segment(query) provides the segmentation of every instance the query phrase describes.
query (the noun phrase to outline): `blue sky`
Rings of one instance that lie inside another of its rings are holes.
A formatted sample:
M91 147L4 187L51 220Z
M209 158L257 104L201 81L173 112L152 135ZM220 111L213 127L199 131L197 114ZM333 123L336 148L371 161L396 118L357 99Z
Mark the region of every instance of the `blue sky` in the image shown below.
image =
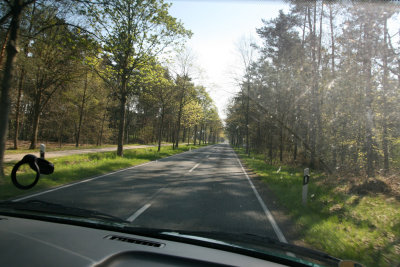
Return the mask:
M230 97L239 90L234 78L238 78L239 74L243 68L238 57L237 44L241 38L252 36L257 42L256 28L263 26L262 19L268 20L277 17L278 13L280 9L288 10L288 6L279 1L246 1L234 0L204 1L168 0L174 4L170 9L170 14L182 21L186 28L191 30L194 34L192 38L187 42L187 46L192 49L196 57L196 63L203 71L198 76L197 83L206 86L218 109L221 117L225 119L225 114L224 110Z

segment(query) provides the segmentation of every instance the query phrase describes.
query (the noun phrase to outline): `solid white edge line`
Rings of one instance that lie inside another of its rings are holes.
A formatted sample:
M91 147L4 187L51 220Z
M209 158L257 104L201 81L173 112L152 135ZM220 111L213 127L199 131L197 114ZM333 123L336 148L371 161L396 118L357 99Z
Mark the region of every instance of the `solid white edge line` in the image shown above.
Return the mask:
M152 205L149 203L145 205L134 213L134 214L127 218L127 221L132 222L138 217L146 210Z
M130 167L122 169L112 172L108 173L98 176L87 179L77 182L61 186L51 189L41 192L23 197L12 200L13 202L17 202L23 200L41 195L52 192L69 187L88 182L94 180L104 177L114 174L131 169L143 166L148 164L153 163L153 161L149 161L151 162L148 162Z
M155 163L158 161L157 160L152 161L145 163L122 169L102 175L83 180L78 182L72 183L47 190L37 193L11 200L11 201L16 202L23 200L41 195L52 192L69 187L101 178L107 176L127 170L143 166L151 163ZM208 147L216 146L214 145L204 147L200 148L190 151L188 151L180 153L164 158L158 160L159 161L163 161L161 160L165 159L180 155Z
M194 167L189 170L189 174L190 173L200 165L200 163L197 163Z
M272 214L269 210L260 196L254 185L250 179L247 173L244 169L242 164L241 164L240 160L236 154L235 151L232 150L239 163L240 166L247 179L250 184L250 185L265 213L267 217L273 228L273 229L277 236L280 241L284 243L288 243L285 237L276 222Z

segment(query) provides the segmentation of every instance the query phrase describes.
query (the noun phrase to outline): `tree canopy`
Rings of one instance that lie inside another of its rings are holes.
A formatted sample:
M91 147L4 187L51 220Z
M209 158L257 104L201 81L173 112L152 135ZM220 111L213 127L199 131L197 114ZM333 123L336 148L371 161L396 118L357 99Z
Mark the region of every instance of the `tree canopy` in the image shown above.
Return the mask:
M203 99L210 99L206 89L193 83L190 75L182 76L170 70L168 66L161 64L161 58L165 58L165 53L181 48L191 33L180 21L169 14L170 4L160 0L135 1L131 0L107 1L20 1L2 2L0 6L0 36L3 46L1 53L1 74L3 80L1 100L2 117L0 123L1 136L0 170L7 140L14 140L14 149L18 149L20 140L29 140L33 149L40 142L75 143L77 147L83 144L98 144L109 143L118 144L118 155L123 156L123 143L159 143L166 142L178 144L179 140L196 143L218 142L224 128L212 101L205 103Z
M276 18L263 21L264 25L256 30L263 43L257 47L258 57L253 64L246 66L246 72L242 79L240 92L231 99L231 103L227 110L226 130L232 144L237 146L246 145L246 135L249 140L247 147L254 152L263 153L267 162L291 162L325 170L329 172L348 172L373 176L378 173L388 173L398 155L399 112L398 108L400 76L399 42L393 20L397 20L399 10L398 5L391 3L376 5L372 3L346 3L347 9L342 8L343 2L292 2L290 11L286 12L281 11Z

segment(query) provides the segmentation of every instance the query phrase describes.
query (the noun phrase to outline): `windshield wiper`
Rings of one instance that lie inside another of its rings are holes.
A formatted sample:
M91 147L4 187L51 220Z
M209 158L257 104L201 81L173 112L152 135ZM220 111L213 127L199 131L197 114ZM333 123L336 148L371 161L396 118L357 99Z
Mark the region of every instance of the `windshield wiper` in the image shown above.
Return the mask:
M268 244L269 247L294 253L299 256L302 256L318 260L324 262L329 263L337 265L341 260L328 254L323 252L312 249L291 244L282 242L276 239L264 236L254 235L256 234L245 233L238 236L247 239L251 239L257 245L263 245Z
M128 227L124 230L130 230L137 233L160 238L169 237L201 242L208 242L223 245L229 245L235 247L239 247L244 249L263 250L267 248L285 253L288 252L294 253L296 257L300 256L326 263L327 264L336 266L341 260L323 252L282 242L276 239L265 236L261 236L247 233L234 233L216 232L188 231L160 229L159 230L153 229L143 229L131 227Z
M88 219L96 219L104 221L109 221L119 223L127 223L127 221L111 215L91 210L66 206L59 204L38 200L28 200L23 202L16 202L10 201L0 202L0 208L4 208L11 209L19 211L23 211L38 212L45 215L47 214L52 215L72 216L77 217Z

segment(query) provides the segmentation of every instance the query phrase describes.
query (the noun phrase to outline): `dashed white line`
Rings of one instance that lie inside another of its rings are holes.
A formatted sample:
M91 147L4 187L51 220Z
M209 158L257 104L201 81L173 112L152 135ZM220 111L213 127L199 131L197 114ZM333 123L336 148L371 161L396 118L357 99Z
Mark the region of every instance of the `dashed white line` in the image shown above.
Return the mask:
M197 163L193 168L189 170L189 174L190 173L200 165L200 163Z
M127 218L127 221L132 222L140 216L144 211L148 209L151 205L150 203L149 203L145 205L134 213L134 214Z
M149 164L153 163L157 163L157 161L151 161L146 163L145 163L126 168L122 169L102 175L83 180L78 182L72 183L47 190L37 193L18 198L11 201L16 202L30 198L38 196L52 192L69 187L84 183L101 178L107 176L127 170L143 166ZM190 152L191 151L187 151L185 152L179 153L171 156L160 159L158 161L162 161L167 159L170 158L182 155ZM216 145L210 145L212 146L204 147L195 150L200 151L207 148L211 147Z

